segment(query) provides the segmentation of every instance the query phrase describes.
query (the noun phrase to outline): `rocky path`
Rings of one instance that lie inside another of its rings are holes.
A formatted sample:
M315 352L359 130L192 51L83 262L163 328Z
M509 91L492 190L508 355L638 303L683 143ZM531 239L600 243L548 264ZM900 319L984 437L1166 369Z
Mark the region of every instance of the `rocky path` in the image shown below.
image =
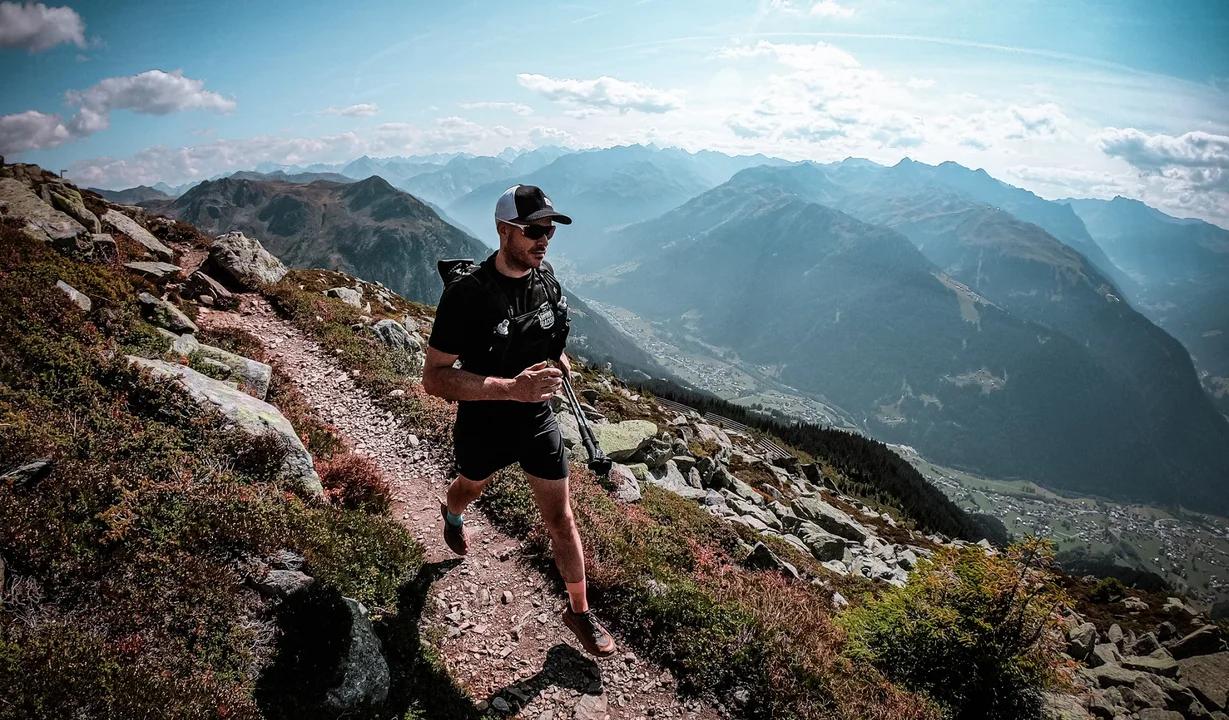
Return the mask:
M596 662L587 657L560 620L566 597L553 591L545 576L519 559L518 541L492 526L475 506L466 513L472 544L471 554L437 581L431 591L431 603L422 620L424 637L440 636L437 647L451 677L483 706L506 712L519 708L514 716L531 720L683 718L714 719L720 716L713 708L679 702L670 673L639 657L622 642L619 655ZM373 458L389 478L394 496L393 512L426 549L428 562L455 558L444 544L436 496L442 496L451 478L450 452L418 440L391 413L379 409L329 353L282 318L259 296L243 295L238 313L201 310L198 321L203 328L239 327L260 338L272 363L288 376L313 405L319 418L336 426L355 452Z

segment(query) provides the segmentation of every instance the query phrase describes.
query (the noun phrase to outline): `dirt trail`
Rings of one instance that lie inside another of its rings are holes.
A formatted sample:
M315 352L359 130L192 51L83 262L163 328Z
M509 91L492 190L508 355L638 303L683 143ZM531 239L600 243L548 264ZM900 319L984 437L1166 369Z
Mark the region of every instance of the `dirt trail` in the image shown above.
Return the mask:
M541 572L518 559L518 541L493 527L475 506L466 515L472 545L471 554L434 584L422 623L423 637L440 636L437 647L451 678L477 699L505 712L511 702L521 710L514 716L532 720L681 718L718 719L714 708L679 702L670 673L636 655L620 638L620 654L597 662L590 660L560 620L566 597L555 593ZM455 558L443 543L437 498L451 480L451 453L412 436L391 413L379 409L329 353L282 318L260 296L244 295L238 313L201 310L198 321L203 328L239 327L260 338L268 355L308 399L321 419L336 426L355 452L372 458L383 470L392 484L395 514L425 548L429 562Z

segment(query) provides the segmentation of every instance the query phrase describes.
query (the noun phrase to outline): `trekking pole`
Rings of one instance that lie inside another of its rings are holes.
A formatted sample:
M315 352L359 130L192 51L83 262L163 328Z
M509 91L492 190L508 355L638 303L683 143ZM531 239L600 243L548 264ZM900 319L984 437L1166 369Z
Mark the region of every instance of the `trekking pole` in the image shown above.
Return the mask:
M589 457L588 466L589 470L601 476L608 475L612 466L612 462L601 449L589 425L578 400L570 384L566 369L562 377L566 396L577 419L582 440Z

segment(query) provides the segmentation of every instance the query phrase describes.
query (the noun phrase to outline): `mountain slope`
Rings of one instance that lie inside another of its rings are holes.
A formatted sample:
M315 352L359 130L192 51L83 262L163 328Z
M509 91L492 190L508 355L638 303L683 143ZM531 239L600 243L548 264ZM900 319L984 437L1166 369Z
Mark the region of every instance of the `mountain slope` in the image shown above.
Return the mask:
M112 202L127 205L136 205L142 202L154 200L166 200L172 198L171 194L148 186L143 185L120 190L108 190L97 188L86 188Z
M493 250L441 219L430 207L375 175L359 182L344 184L319 181L304 185L286 182L225 179L204 183L177 199L150 206L150 210L189 222L212 236L237 229L260 240L268 250L293 267L337 270L381 282L408 299L427 304L437 303L443 287L435 265L438 259L467 257L482 260ZM658 376L665 374L654 360L571 294L568 301L574 304L574 349L592 361L613 361Z
M1173 218L1137 201L1119 197L1109 200L1066 200L1107 253L1135 281L1129 299L1146 315L1181 341L1190 352L1206 389L1213 397L1222 413L1229 414L1229 231L1201 221Z
M1055 487L1082 492L1220 507L1229 506L1229 489L1219 469L1229 462L1229 425L1207 423L1208 414L1186 388L1170 400L1138 387L1141 380L1118 369L1088 343L1015 312L934 266L905 236L805 200L780 185L737 178L656 219L627 229L626 263L620 270L592 275L579 289L588 296L622 305L738 354L742 361L773 370L784 383L824 395L860 417L875 436L916 446L929 456L1001 477L1026 476ZM1079 256L1055 241L1055 249ZM1169 368L1181 375L1181 362Z
M497 158L489 157L462 158L458 157L449 161L444 167L415 175L394 184L421 199L443 206L468 193L477 187L511 177L516 172L508 162Z

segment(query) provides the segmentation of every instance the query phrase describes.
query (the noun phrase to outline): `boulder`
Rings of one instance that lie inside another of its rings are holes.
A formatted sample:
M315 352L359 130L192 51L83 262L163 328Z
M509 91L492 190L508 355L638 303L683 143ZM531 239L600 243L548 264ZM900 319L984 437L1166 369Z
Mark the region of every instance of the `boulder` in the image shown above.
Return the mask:
M655 436L658 430L654 423L642 420L629 420L616 423L596 424L591 426L595 436L602 449L611 460L617 462L624 462L631 458L646 440Z
M896 570L890 567L877 558L873 557L863 556L854 559L852 563L852 571L859 574L868 579L874 580L891 581L897 579Z
M1087 657L1086 661L1090 667L1098 667L1102 665L1120 665L1122 657L1117 647L1112 643L1102 643L1094 646L1091 654Z
M797 534L817 560L822 562L842 559L848 543L845 539L827 532L817 525L809 522L802 522L798 529Z
M767 505L767 509L779 518L784 528L788 530L792 530L797 527L801 521L791 508L778 501L773 501Z
M311 586L315 582L313 578L298 570L284 569L275 569L268 572L264 578L253 583L258 591L267 597L276 597L280 599L284 599Z
M261 285L275 283L281 280L287 272L286 267L275 257L266 251L257 240L249 238L240 232L232 232L217 237L210 248L210 260L239 285L251 289L258 289Z
M800 575L795 567L778 556L769 548L761 542L757 542L749 555L743 560L742 565L747 568L774 571L794 579L800 579Z
M713 489L707 489L705 497L700 501L703 505L711 507L719 507L727 505L726 499L717 491Z
M1116 622L1108 628L1106 635L1108 642L1113 643L1118 649L1122 648L1125 638L1124 634L1120 627Z
M1218 652L1225 649L1220 630L1215 625L1205 625L1167 646L1172 658L1181 659L1198 655L1204 655Z
M315 497L324 497L320 480L314 469L311 456L289 422L276 408L233 387L183 366L158 360L128 356L129 361L152 372L156 376L174 378L199 404L212 406L239 428L250 435L257 436L272 432L281 438L288 450L279 474L282 479L298 485L306 493Z
M161 262L131 262L123 264L125 268L140 275L154 284L163 284L177 277L181 271L180 267L172 264Z
M109 209L102 215L102 221L133 241L141 245L161 261L169 263L173 260L174 254L172 250L161 242L134 220L123 214L113 209Z
M1156 708L1141 708L1137 714L1138 720L1185 720L1185 716L1180 712Z
M1125 669L1116 665L1104 665L1085 672L1101 689L1117 686L1133 686L1142 673Z
M240 381L245 391L259 399L264 400L271 382L272 372L270 365L234 354L220 348L198 342L193 334L178 336L173 333L160 329L160 333L170 342L169 349L176 354L187 357L193 356L212 361Z
M87 209L81 196L77 190L69 186L60 184L51 186L50 194L52 206L73 218L83 225L91 233L100 233L102 228L99 219L94 213Z
M674 449L670 443L655 437L641 445L633 459L644 464L651 469L662 467L666 462L674 457Z
M366 607L354 599L342 598L350 612L351 622L347 655L342 661L340 669L341 681L326 692L325 703L331 711L341 714L348 714L377 705L386 699L390 688L390 673L387 663L382 654L382 646L371 625Z
M87 235L88 231L82 224L68 215L52 207L37 196L23 183L13 178L3 177L0 181L0 209L4 216L14 218L24 222L28 232L35 236L50 242L58 248L73 246L76 240Z
M362 308L361 294L356 289L345 287L335 287L324 291L327 297L338 299L347 304L357 308Z
M668 461L664 467L657 470L650 474L648 482L656 486L686 498L699 501L704 499L707 494L705 490L690 486L672 461Z
M687 475L695 466L696 459L688 455L677 455L671 458L683 474Z
M706 486L717 489L727 489L732 487L736 479L724 464L716 463L712 473L709 478Z
M61 280L56 282L56 287L65 293L70 301L80 308L84 312L89 313L92 308L92 302L89 297L81 293L71 286Z
M210 298L210 304L220 309L234 309L237 305L237 301L234 295L219 282L203 272L197 270L187 280L186 289L188 296L199 300L205 297Z
M844 538L858 542L864 541L870 534L866 528L842 511L825 503L817 498L802 497L795 500L793 506L794 512L798 517L813 522L829 532Z
M392 349L413 353L420 352L422 348L418 341L406 330L405 326L398 322L390 319L383 319L371 326L371 330L381 342Z
M1067 651L1070 656L1078 660L1084 660L1091 652L1096 643L1097 633L1095 625L1086 622L1068 631L1068 646Z
M1144 611L1149 609L1148 603L1138 598L1132 596L1124 599L1122 603L1127 610L1131 612Z
M1161 646L1153 633L1149 632L1140 636L1133 642L1125 644L1123 650L1124 654L1128 655L1143 656L1149 655Z
M696 433L696 439L702 443L706 441L717 443L722 448L726 450L732 449L732 443L726 433L721 429L712 425L702 423L698 423L695 427Z
M1229 651L1189 657L1178 660L1182 682L1193 691L1201 703L1210 710L1221 711L1229 709Z
M196 333L198 329L194 322L174 305L147 292L141 292L138 298L142 315L153 325L177 333Z
M736 478L732 481L731 490L734 494L752 503L759 505L765 505L766 501L764 497L758 493L748 484Z
M49 459L37 459L10 470L0 476L0 483L9 483L18 488L26 488L34 485L49 475L54 468L54 462Z
M1173 659L1167 658L1141 657L1135 656L1124 656L1120 663L1124 668L1172 678L1176 676L1179 668L1178 664Z
M627 466L639 482L646 482L650 476L649 468L644 463L632 463Z
M617 463L613 463L608 477L613 486L612 493L617 501L625 503L633 503L641 500L642 494L638 480L627 466Z
M555 416L566 448L571 449L575 447L581 447L583 443L577 420L570 412L560 410Z

